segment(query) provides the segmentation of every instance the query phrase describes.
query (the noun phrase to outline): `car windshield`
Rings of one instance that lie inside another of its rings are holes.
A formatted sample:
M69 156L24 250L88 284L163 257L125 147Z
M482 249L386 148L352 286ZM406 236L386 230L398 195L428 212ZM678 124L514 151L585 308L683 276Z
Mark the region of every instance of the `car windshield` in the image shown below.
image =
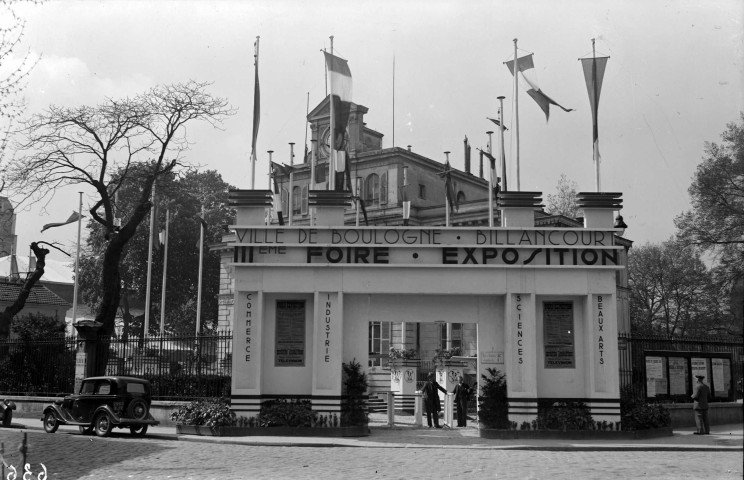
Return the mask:
M141 383L127 383L126 388L127 392L130 393L137 393L144 394L146 393L145 389L145 385Z
M83 382L83 383L80 390L80 394L92 394L94 390L94 382Z

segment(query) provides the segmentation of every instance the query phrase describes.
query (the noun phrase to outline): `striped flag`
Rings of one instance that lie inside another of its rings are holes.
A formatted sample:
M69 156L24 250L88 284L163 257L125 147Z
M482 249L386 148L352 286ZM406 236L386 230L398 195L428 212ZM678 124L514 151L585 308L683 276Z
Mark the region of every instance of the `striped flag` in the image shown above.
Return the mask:
M598 144L598 107L603 78L607 61L609 57L593 57L589 58L581 59L582 66L584 74L591 107L593 126L593 150L595 162L599 162L600 158Z
M329 78L331 86L331 106L334 117L334 133L331 145L334 150L343 150L346 130L348 125L352 95L352 79L349 67L347 61L324 51Z
M254 92L253 127L252 133L251 156L251 161L255 163L257 161L256 150L256 144L260 121L260 91L258 69L258 40L254 41L255 55L255 69Z
M546 115L546 122L549 118L549 108L550 104L555 105L567 112L574 110L565 108L549 97L540 89L535 80L535 71L532 54L517 58L519 75L518 77L524 88L527 92L540 107ZM509 60L506 64L510 72L514 75L514 60Z

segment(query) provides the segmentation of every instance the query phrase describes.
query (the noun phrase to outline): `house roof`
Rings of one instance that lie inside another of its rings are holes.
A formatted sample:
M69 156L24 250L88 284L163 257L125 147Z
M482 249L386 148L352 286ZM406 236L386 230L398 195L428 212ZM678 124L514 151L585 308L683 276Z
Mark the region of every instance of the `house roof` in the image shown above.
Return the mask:
M45 271L41 281L47 283L74 284L74 280L73 269L71 261L61 261L50 259L49 254L45 260ZM13 274L12 269L12 255L0 257L0 277L10 278ZM29 270L29 256L14 255L17 265L17 270L21 278L25 278L26 274Z
M32 289L26 302L28 304L50 306L56 305L70 308L70 303L66 301L42 285L36 284ZM23 285L22 283L11 282L7 281L0 281L0 303L12 303L17 299Z

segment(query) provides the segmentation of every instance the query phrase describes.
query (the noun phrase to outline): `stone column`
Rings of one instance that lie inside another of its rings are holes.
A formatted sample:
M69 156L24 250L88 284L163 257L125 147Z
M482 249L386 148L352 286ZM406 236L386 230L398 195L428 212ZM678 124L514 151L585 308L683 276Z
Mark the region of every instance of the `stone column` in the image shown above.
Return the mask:
M96 375L95 369L96 359L98 351L98 333L102 325L100 322L89 320L82 320L75 323L74 326L77 331L78 336L77 340L78 344L76 359L74 393L79 392L80 386L84 378Z

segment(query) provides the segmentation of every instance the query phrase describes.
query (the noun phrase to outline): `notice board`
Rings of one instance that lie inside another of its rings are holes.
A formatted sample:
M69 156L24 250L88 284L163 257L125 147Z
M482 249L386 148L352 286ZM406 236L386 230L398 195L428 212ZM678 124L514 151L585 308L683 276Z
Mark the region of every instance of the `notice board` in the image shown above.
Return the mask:
M306 341L306 316L304 300L277 300L276 305L275 359L275 367L305 367Z
M569 302L545 302L544 307L543 324L544 340L545 368L575 368L574 316L573 313L573 304Z

